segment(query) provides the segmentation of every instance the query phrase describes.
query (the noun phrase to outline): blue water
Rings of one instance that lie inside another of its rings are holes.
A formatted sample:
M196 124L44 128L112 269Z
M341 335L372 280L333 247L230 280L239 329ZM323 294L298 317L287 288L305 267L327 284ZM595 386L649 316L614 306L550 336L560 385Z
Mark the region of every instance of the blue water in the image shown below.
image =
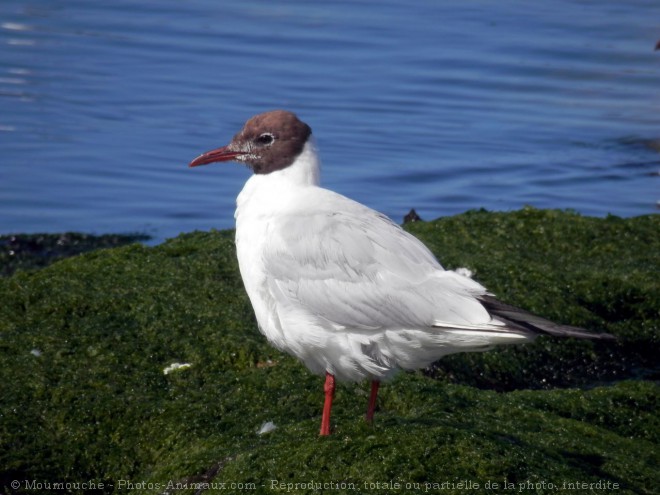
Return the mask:
M234 200L249 172L235 163L188 169L187 162L203 151L225 144L249 116L273 108L291 109L312 126L321 150L325 185L369 205L400 221L411 207L427 220L476 208L506 211L528 205L543 208L570 208L587 215L632 216L656 212L660 195L660 52L653 49L660 36L660 4L657 0L528 2L520 0L334 2L217 0L102 1L4 0L0 3L0 233L80 231L94 233L145 232L160 240L190 230L233 227Z

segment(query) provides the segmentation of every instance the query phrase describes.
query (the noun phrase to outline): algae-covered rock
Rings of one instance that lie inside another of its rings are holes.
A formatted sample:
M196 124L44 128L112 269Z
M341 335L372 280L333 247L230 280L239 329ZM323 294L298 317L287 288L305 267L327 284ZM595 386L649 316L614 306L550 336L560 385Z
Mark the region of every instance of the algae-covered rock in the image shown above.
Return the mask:
M143 234L111 235L96 236L87 234L73 233L66 233L62 234L28 234L0 235L0 276L9 276L18 269L31 269L44 267L59 259L65 258L96 249L114 247L148 239L149 237Z
M323 380L310 374L301 364L270 347L258 331L238 273L232 232L191 233L151 248L137 244L96 251L62 260L38 271L21 271L0 281L0 485L6 493L365 493L590 493L653 494L659 485L658 356L660 216L595 219L564 212L528 209L509 213L474 212L407 227L426 242L447 268L465 267L503 300L561 322L618 335L616 344L540 338L533 344L486 353L450 356L425 372L405 373L383 386L374 427L364 424L367 384L338 386L333 419L334 435L318 438ZM266 422L273 422L276 429L257 434Z

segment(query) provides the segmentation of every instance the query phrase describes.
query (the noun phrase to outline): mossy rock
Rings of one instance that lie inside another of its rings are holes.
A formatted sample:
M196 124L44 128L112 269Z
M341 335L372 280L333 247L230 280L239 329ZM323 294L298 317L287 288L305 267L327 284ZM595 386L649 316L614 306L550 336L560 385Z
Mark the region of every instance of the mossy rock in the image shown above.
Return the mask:
M148 235L140 234L114 235L113 234L98 236L70 232L61 234L28 234L0 235L0 276L7 276L19 269L27 269L42 268L60 259L77 255L95 249L115 247L149 239Z
M409 226L449 268L466 267L501 299L557 321L618 335L616 344L542 338L531 344L476 354L452 355L424 372L402 374L382 388L374 427L363 421L368 385L339 385L333 412L334 435L318 438L323 380L308 373L300 363L273 349L259 333L236 266L233 232L187 233L153 248L137 244L96 251L61 260L41 270L21 270L0 280L0 485L5 493L42 493L56 491L46 483L70 483L57 493L366 493L544 493L567 490L577 493L654 494L659 484L658 356L660 216L585 218L569 212L528 209L507 213L474 212ZM260 436L256 431L266 421L273 421L278 429ZM167 374L163 371L175 362L189 364Z

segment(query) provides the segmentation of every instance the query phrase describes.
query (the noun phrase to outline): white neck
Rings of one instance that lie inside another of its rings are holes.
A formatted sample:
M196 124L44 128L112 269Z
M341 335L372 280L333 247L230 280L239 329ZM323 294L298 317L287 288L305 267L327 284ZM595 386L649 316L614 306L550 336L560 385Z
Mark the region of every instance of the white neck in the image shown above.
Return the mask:
M237 221L240 213L245 213L249 216L248 211L254 214L269 214L295 197L290 192L301 187L318 186L320 182L320 161L314 138L310 136L301 153L291 165L283 169L266 174L253 174L245 184L237 199L237 209L235 215Z
M267 177L278 177L289 181L294 185L301 185L299 186L311 185L318 186L320 182L320 161L314 137L310 135L301 152L293 163L289 166L283 169L269 173Z

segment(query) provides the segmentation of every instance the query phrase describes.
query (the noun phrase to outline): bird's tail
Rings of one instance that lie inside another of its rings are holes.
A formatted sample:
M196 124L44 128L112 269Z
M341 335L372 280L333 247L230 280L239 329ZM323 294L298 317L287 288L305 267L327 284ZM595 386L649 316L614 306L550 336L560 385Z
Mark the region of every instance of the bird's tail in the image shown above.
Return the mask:
M537 316L521 309L501 302L491 295L481 295L479 300L491 315L515 330L519 330L528 333L544 334L553 336L568 337L597 340L616 340L616 337L607 333L593 333L578 327L557 324L553 322Z

